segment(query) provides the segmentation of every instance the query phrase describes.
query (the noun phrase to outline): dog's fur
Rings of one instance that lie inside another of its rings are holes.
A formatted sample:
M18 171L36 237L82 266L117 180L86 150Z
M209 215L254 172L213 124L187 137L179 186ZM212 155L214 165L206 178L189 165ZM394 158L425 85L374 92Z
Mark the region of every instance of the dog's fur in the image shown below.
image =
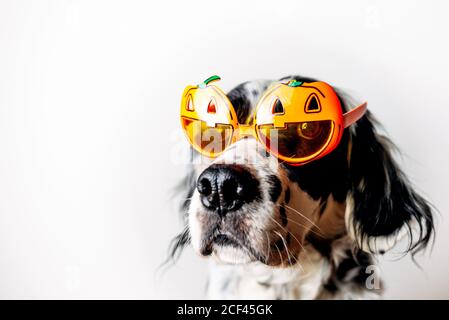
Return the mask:
M374 254L382 254L393 247L402 237L407 236L409 240L406 251L414 253L426 247L433 235L434 228L431 208L427 201L415 192L409 182L392 157L393 145L390 140L376 131L374 118L368 110L366 115L345 131L338 147L325 157L302 166L293 167L280 162L270 154L263 152L255 139L244 139L229 147L222 155L208 163L192 164L188 174L182 184L186 198L181 208L185 215L186 229L174 239L171 254L175 258L184 246L191 243L196 252L204 256L210 256L211 271L208 283L208 293L211 298L238 298L299 299L372 298L378 296L382 290L381 285L369 286L373 281L372 267ZM208 166L242 166L258 181L254 187L255 199L225 217L210 213L201 203L196 184L198 177ZM235 109L240 123L246 123L251 120L256 102L272 81L255 81L241 84L227 94ZM348 96L336 89L344 111L351 109L354 105ZM318 81L313 79L297 76L280 79L284 81L291 79L304 82ZM233 241L217 241L217 234L224 234Z

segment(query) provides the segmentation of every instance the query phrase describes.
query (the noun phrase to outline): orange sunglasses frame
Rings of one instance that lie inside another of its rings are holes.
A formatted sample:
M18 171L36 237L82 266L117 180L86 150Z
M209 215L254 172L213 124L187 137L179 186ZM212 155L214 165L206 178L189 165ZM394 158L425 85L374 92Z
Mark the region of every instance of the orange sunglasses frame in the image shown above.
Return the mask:
M224 92L218 87L210 83L220 80L219 76L212 76L199 85L186 87L182 95L180 116L184 131L193 148L200 153L208 157L215 157L220 155L226 148L244 137L251 136L256 138L271 153L279 159L295 166L303 165L326 155L337 147L342 137L343 129L354 123L364 115L367 109L366 102L344 114L343 115L340 100L331 86L324 82L317 82L305 83L292 80L286 83L275 83L268 88L259 100L255 110L253 124L240 124L233 106ZM307 156L299 158L288 157L275 152L269 148L257 131L259 125L272 125L275 129L283 128L289 123L298 123L320 121L332 120L332 129L327 140L319 150ZM213 128L218 124L232 126L232 136L230 141L221 152L217 152L212 155L194 143L190 142L190 138L184 127L183 119L193 120L206 122L207 126ZM318 101L318 110L308 111L304 108L298 108L298 104L306 106L313 95ZM283 113L273 113L273 104L276 99L280 101L283 107Z

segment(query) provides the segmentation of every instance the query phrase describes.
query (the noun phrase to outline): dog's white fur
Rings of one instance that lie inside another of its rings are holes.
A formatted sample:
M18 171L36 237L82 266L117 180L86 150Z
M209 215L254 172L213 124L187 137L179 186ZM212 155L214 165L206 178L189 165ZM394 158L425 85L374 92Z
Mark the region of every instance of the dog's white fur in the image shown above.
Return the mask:
M209 262L210 270L207 291L209 299L308 299L378 299L382 291L381 288L370 290L362 290L357 286L350 284L340 286L340 290L336 293L329 292L323 286L331 275L332 267L326 259L309 244L304 249L299 256L298 260L302 261L301 264L286 268L275 268L267 266L259 262L255 262L244 265L235 265L223 264L214 260ZM338 244L342 249L351 246L351 240L345 239ZM335 259L341 259L344 255L344 251L337 248Z

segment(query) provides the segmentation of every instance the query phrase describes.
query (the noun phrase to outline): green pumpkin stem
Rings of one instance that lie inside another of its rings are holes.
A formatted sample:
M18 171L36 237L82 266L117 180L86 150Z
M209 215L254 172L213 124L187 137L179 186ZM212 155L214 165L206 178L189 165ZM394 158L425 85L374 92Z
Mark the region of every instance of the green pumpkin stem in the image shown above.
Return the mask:
M302 85L304 83L299 81L294 80L290 80L288 83L288 86L293 87L297 87Z
M217 81L222 79L219 76L215 75L212 76L203 81L204 84L207 85L212 82Z

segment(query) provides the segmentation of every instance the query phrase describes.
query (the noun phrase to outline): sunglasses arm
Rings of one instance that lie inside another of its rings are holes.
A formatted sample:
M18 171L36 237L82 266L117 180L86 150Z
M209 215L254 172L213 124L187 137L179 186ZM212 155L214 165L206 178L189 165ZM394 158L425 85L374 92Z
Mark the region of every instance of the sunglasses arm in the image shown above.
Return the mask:
M364 103L349 111L344 114L343 113L344 123L344 128L348 127L357 121L364 116L367 110L367 102L364 102Z

